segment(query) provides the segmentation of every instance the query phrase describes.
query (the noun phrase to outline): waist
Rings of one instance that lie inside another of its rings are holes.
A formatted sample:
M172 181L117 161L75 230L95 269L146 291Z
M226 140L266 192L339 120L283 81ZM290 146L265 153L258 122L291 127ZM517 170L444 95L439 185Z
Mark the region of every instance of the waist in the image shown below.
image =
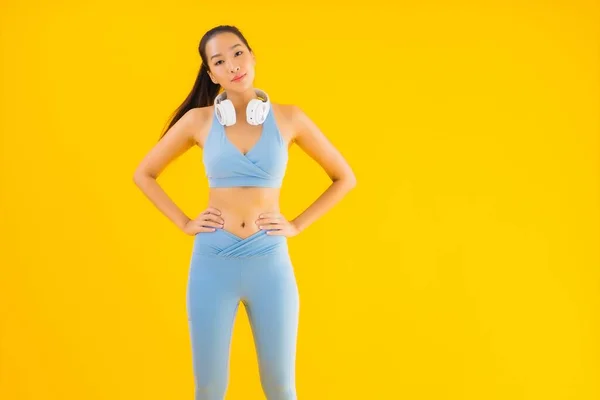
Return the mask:
M278 188L282 187L283 177L275 178L268 178L252 176L243 176L217 177L213 177L209 176L208 179L210 188L223 188L240 187L244 186L251 187Z
M256 222L260 214L270 212L280 212L279 201L280 190L276 188L250 187L233 187L229 188L211 188L209 192L208 206L213 207L219 210L224 221L223 228L241 238L247 237L259 231L260 229Z
M223 229L218 229L213 232L202 232L195 235L193 250L193 258L203 263L206 257L218 257L222 260L228 258L246 258L263 259L270 262L290 262L286 237L279 235L267 235L265 231L259 231L245 238L238 237L230 232Z

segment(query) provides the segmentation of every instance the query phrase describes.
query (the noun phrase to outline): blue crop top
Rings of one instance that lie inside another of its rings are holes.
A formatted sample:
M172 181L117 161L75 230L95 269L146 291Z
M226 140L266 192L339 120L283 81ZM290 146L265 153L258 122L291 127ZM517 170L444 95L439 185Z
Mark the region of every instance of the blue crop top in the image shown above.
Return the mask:
M213 121L203 147L202 158L209 183L209 187L238 187L242 186L265 187L273 187L280 188L285 174L288 160L288 150L273 116L272 105L262 126L262 131L259 139L256 143L245 155L229 141L225 133L225 127L219 123L217 116L213 112Z

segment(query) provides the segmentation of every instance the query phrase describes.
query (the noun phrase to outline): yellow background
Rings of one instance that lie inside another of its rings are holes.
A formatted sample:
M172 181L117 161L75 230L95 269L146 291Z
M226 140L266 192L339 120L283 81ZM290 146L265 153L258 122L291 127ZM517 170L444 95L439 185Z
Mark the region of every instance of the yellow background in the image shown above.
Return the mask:
M196 49L203 32L218 24L235 24L245 33L258 58L256 87L266 90L275 102L300 104L344 155L356 173L358 185L340 204L289 243L302 299L296 372L299 399L599 399L600 353L600 152L600 7L597 1L510 2L393 2L378 0L359 3L196 2L186 1L23 2L3 1L0 9L1 71L1 143L0 398L8 400L51 399L193 399L193 380L185 305L185 291L192 241L159 213L131 181L134 168L155 142L169 115L190 91L201 61ZM158 180L179 206L192 218L204 209L208 188L197 147L174 162ZM262 399L254 346L246 314L240 311L234 327L228 399ZM293 147L282 193L282 212L292 219L328 186L327 175L297 147Z

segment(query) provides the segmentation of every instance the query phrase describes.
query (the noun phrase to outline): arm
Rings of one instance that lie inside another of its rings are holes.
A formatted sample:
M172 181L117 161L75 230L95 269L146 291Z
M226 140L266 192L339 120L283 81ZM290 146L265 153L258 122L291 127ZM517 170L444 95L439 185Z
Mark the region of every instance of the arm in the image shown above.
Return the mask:
M172 200L157 182L159 176L169 163L177 158L194 145L194 132L203 124L202 115L198 109L192 109L183 115L145 156L135 171L133 178L134 182L142 191L147 198L168 218L179 228L183 229L190 219L183 212Z
M292 117L296 135L294 139L301 149L321 166L332 180L332 184L311 205L295 218L291 222L301 231L307 227L324 214L343 198L356 184L356 178L351 168L340 153L332 144L309 117L297 106L292 106Z

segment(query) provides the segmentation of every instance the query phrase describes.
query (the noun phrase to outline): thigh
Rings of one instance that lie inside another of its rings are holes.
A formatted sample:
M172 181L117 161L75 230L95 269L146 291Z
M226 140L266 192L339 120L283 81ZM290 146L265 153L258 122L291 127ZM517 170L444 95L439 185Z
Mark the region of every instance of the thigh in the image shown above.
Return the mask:
M259 262L255 261L244 268L242 277L243 291L243 299L252 329L257 352L261 376L264 382L275 382L279 385L291 384L294 380L297 335L299 315L299 293L293 268L288 256L276 256L271 259L265 258Z
M215 257L208 257L193 255L190 267L187 290L187 310L192 352L193 366L197 387L206 390L222 391L227 384L229 371L229 352L233 326L240 299L238 288L239 282L239 271Z

